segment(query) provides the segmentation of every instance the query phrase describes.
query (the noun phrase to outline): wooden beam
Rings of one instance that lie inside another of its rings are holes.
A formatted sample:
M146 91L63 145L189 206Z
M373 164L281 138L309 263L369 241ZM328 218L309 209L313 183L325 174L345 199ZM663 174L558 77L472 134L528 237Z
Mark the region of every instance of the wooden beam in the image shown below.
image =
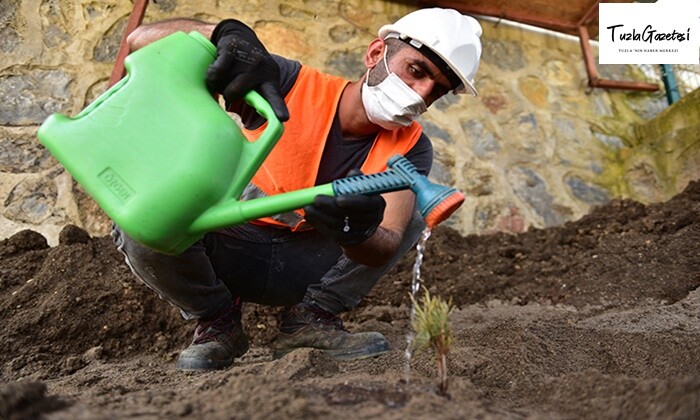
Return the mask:
M120 45L112 72L109 81L109 86L113 85L121 79L125 74L124 61L129 52L129 47L127 43L127 36L140 25L142 21L148 4L148 0L135 0L134 5L121 40Z
M575 33L577 28L576 22L559 21L542 17L535 14L523 13L514 13L505 11L496 6L486 5L471 5L471 4L447 0L449 1L418 1L419 7L436 6L454 9L462 13L489 16L527 24L543 28L557 30L568 33Z
M595 62L590 44L590 39L588 30L586 26L582 25L578 27L580 44L586 69L587 74L589 79L589 84L590 86L590 81L599 79Z
M587 11L579 20L577 24L578 26L582 26L587 25L594 19L598 17L598 13L599 5L602 1L596 0L592 4Z
M631 81L624 81L605 79L599 79L590 87L598 88L619 89L624 90L645 91L650 92L654 92L659 90L659 86L656 84L651 84L643 82Z

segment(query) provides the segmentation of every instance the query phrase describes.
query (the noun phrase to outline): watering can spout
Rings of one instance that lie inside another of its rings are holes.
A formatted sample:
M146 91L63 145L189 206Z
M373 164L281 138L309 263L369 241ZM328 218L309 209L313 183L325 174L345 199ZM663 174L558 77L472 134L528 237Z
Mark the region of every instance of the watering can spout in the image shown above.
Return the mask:
M247 201L228 200L213 207L199 217L190 227L190 232L195 235L233 225L294 210L312 203L316 195L336 196L354 194L374 195L400 190L411 189L416 196L417 206L428 227L432 229L451 215L466 199L457 189L433 183L418 172L414 165L403 156L397 155L388 160L388 170L377 174L362 175L339 179L327 184L265 197L257 198Z
M420 174L413 164L407 159L400 155L396 155L389 159L387 166L389 170L381 173L340 179L333 182L335 195L352 194L374 194L407 189L411 189L416 196L417 206L428 227L432 229L445 220L461 206L465 199L464 195L456 189L431 182L426 176Z

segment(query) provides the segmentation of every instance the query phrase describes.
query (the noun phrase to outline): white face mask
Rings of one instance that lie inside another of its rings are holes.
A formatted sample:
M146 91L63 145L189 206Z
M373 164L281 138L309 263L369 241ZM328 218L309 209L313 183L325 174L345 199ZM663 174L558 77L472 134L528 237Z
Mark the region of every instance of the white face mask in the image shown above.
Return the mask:
M426 104L421 96L412 89L394 73L389 71L386 61L386 48L384 54L384 63L388 76L376 86L368 86L369 70L368 70L365 82L362 87L362 100L369 120L387 130L393 130L410 125L412 121L427 110Z

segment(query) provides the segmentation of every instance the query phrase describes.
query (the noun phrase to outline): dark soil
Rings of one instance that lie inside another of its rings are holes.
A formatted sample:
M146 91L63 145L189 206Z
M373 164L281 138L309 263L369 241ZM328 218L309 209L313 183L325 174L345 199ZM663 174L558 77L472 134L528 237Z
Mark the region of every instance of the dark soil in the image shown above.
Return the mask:
M274 335L279 308L246 305L243 318L254 348L229 370L193 375L174 370L173 363L178 351L188 344L194 326L182 320L176 310L135 279L108 237L91 237L76 226L65 226L57 247L49 247L43 235L26 230L0 242L0 307L4 320L0 329L0 419L49 418L313 418L317 417L442 418L659 418L692 419L700 417L700 182L696 181L669 202L649 205L619 199L596 209L583 219L553 228L531 231L517 235L499 234L463 237L448 228L437 228L428 241L421 277L430 294L451 300L456 308L452 318L454 341L448 360L449 396L438 395L435 365L431 353L417 353L408 365L404 353L409 326L409 299L415 250L384 278L357 310L343 316L350 330L375 330L384 333L395 347L391 353L374 359L339 363L311 350L299 350L275 361L266 346Z

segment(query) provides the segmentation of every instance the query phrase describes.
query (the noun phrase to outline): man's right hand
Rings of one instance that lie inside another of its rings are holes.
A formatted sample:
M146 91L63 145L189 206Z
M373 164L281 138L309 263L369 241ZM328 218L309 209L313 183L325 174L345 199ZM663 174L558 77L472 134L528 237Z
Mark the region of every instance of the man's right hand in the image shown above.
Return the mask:
M256 90L271 106L280 121L288 121L289 113L279 89L279 67L262 44L252 29L241 22L233 19L221 21L212 32L211 42L217 47L217 57L214 63L209 67L206 77L207 86L214 92L223 94L227 108L244 97L251 90Z

